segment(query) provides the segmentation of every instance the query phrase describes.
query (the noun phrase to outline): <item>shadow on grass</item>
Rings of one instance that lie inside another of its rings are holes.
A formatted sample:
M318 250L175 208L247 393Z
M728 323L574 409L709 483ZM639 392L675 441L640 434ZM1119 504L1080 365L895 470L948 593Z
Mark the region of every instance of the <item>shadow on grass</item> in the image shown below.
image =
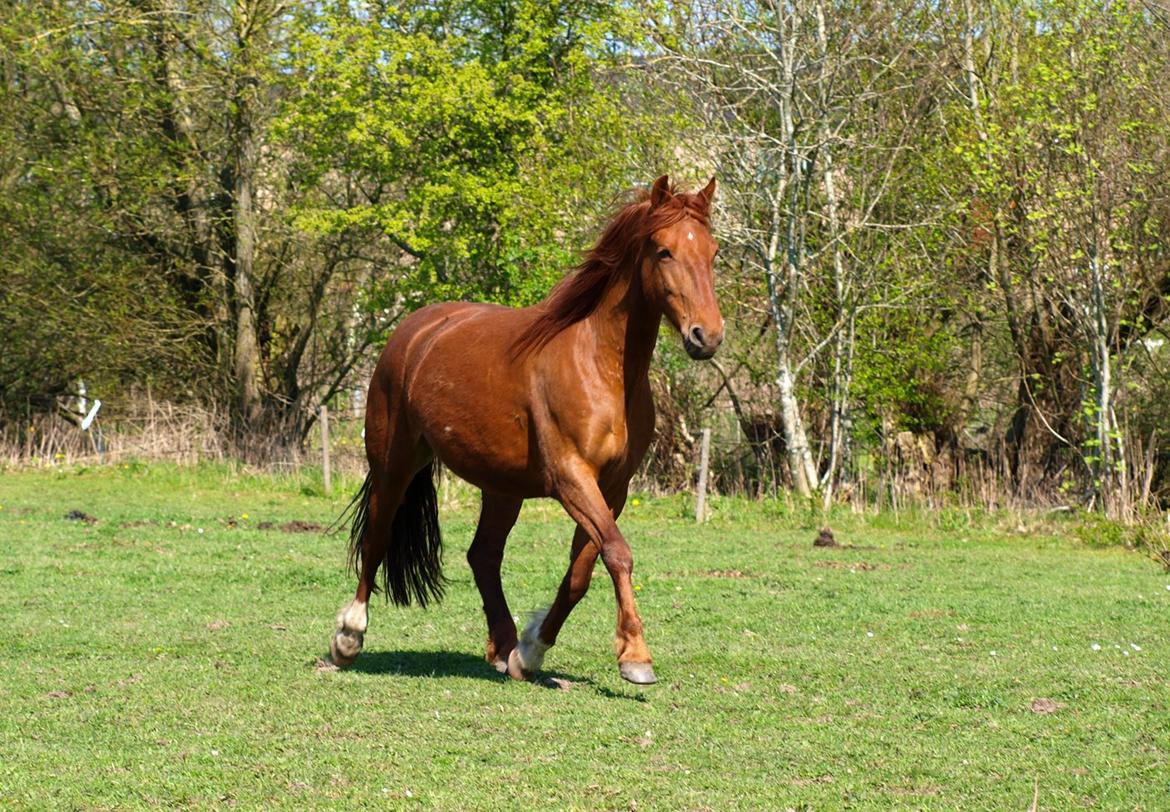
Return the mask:
M395 651L364 651L346 671L375 675L392 675L412 677L445 677L452 676L474 678L503 683L512 681L507 675L499 673L482 658L464 652L399 650ZM578 685L587 686L602 697L647 702L640 690L637 694L627 694L599 685L589 678L557 671L541 670L531 685L551 690L569 690Z

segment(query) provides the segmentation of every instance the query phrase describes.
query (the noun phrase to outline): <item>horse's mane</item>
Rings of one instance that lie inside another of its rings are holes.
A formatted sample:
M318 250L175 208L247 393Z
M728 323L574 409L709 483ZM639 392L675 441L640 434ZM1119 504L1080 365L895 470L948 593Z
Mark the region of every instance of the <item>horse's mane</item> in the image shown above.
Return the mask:
M672 185L669 198L656 207L651 207L651 189L640 189L626 194L628 202L617 211L594 246L587 251L581 263L568 275L555 285L546 298L535 306L538 315L513 344L513 350L517 356L540 349L559 333L592 314L599 305L610 287L626 269L639 259L646 240L654 233L691 217L708 226L708 201L699 194L678 193Z

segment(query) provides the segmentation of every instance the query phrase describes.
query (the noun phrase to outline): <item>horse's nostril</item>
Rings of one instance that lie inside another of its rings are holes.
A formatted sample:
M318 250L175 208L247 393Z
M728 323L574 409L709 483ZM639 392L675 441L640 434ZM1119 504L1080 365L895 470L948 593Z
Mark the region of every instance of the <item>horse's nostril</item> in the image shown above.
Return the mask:
M694 344L701 347L705 345L705 334L701 326L695 324L690 331L690 338Z

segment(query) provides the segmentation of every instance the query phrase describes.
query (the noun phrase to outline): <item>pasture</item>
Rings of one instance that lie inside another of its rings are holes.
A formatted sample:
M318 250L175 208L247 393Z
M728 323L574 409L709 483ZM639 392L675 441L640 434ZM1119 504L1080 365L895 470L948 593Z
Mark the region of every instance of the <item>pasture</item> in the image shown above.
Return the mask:
M695 527L686 497L632 500L621 523L635 554L634 584L660 683L642 690L620 680L611 650L615 609L610 580L601 566L535 683L518 683L497 674L481 659L485 628L464 554L475 523L476 495L455 486L442 509L449 593L438 608L399 610L374 600L365 651L353 669L321 669L337 608L353 595L343 539L286 523L330 523L358 484L348 481L329 499L311 478L246 475L233 468L152 466L4 472L0 485L0 807L19 808L199 807L513 809L830 809L949 808L1011 810L1040 809L1165 809L1170 805L1169 576L1139 555L1075 541L1068 527L946 516L863 520L843 514L833 525L842 548L813 548L816 524L774 504L715 499L711 522ZM503 579L514 615L548 604L565 569L572 526L556 504L527 504L507 549ZM71 509L97 520L65 520Z

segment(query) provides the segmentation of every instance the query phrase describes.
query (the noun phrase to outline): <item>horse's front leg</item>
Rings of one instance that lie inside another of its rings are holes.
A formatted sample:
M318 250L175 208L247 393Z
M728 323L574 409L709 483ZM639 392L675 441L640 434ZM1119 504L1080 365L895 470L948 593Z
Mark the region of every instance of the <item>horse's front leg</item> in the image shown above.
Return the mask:
M583 463L576 466L558 485L557 496L568 513L578 524L580 531L574 545L574 559L557 600L537 628L527 627L509 663L509 671L513 676L526 675L539 667L544 652L553 642L572 604L584 594L583 580L599 553L613 581L618 609L615 644L621 677L636 684L650 684L656 682L649 651L644 639L643 626L637 611L632 584L632 554L614 519L624 503L624 496L611 508L601 493L595 474ZM585 544L593 545L593 550L586 552Z

